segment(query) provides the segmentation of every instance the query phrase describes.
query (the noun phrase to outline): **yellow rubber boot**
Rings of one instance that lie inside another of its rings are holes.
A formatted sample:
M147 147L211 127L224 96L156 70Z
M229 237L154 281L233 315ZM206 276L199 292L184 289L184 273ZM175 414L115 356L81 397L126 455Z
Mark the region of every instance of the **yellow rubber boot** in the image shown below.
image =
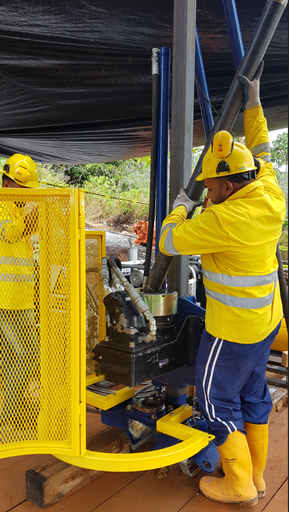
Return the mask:
M248 443L252 461L253 469L253 478L254 484L258 492L258 497L260 498L266 496L266 485L263 476L266 464L268 448L268 424L258 425L244 422L244 427L247 432L246 438Z
M223 478L205 477L201 478L200 483L200 490L205 496L213 500L226 503L233 503L251 506L256 505L258 501L258 495L257 490L253 482L253 471L251 458L246 436L238 431L228 435L227 439L223 445L217 447L222 463L223 470L225 475Z

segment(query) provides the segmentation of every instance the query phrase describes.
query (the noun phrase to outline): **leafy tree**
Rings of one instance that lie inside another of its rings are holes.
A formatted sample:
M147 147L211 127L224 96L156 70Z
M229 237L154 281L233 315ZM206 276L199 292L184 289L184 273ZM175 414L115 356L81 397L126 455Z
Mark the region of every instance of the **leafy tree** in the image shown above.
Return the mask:
M278 169L283 166L288 164L288 133L286 132L281 133L283 134L278 134L276 140L272 141L271 152L271 160L276 163Z
M200 157L204 148L204 146L200 146L192 149L192 166L194 170Z
M61 165L53 164L44 164L43 166L46 170L59 175L64 176L66 183L74 187L82 187L85 181L89 176L91 172L87 169L87 165L75 164L65 164Z
M75 165L64 164L66 165L46 164L42 167L58 175L64 176L66 183L74 187L82 187L93 178L102 178L103 181L109 181L110 189L115 192L117 191L122 192L138 186L142 187L143 179L146 182L149 175L150 164L147 158L139 158L137 159L123 160L97 164L73 164Z
M276 175L280 186L283 189L285 196L287 191L287 181L288 159L288 132L283 132L282 134L278 134L277 138L272 142L271 149L271 160L273 164L276 171ZM285 170L281 170L282 167L285 167Z
M0 178L2 178L2 169L4 164L6 163L7 159L8 158L0 157Z
M288 135L287 131L277 135L276 140L272 142L271 149L271 160L274 166L279 184L283 191L285 197L287 209L287 216L288 214ZM281 168L285 168L282 170Z

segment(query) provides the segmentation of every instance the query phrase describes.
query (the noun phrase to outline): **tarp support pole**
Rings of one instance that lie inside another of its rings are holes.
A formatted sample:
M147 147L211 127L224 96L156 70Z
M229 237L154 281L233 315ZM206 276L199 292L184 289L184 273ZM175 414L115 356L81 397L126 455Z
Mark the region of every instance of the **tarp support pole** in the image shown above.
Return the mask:
M171 87L170 83L171 75L171 48L162 47L160 50L159 60L160 82L160 104L159 127L158 149L157 166L156 208L156 231L155 256L157 256L158 252L160 232L161 226L164 219L167 215L168 199L168 174L169 152L170 111L170 91Z
M234 62L235 68L237 70L243 57L245 52L243 42L239 21L235 0L222 0L228 31Z
M196 0L174 0L173 34L172 88L171 140L170 181L169 206L172 210L172 204L180 188L184 187L192 174L192 151L194 108L194 85L195 63L195 41L196 19ZM188 294L189 262L188 256L180 256L175 259L168 275L168 289L176 291L182 296Z
M196 29L196 46L195 65L196 85L198 96L199 103L201 111L202 119L206 138L208 138L213 126L214 122L210 103L209 94L205 73L201 50L198 34L197 27Z

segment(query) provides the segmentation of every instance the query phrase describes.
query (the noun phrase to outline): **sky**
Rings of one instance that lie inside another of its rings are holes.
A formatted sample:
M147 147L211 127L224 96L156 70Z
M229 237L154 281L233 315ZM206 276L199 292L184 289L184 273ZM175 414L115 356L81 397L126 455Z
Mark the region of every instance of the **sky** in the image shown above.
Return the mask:
M285 129L277 130L269 132L269 137L271 145L273 141L276 140L277 136L282 133L286 131L288 134L288 128L283 128Z

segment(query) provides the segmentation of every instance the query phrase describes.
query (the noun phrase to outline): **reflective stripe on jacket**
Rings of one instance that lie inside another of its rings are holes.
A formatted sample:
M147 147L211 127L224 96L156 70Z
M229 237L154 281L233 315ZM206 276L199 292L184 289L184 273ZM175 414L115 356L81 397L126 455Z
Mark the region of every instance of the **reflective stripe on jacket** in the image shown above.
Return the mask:
M22 209L17 207L7 195L0 198L0 299L0 309L7 309L11 310L24 309L32 309L34 306L34 267L33 252L30 237L21 238L25 225L23 218Z
M206 309L206 330L214 336L234 342L248 344L258 342L267 337L282 319L282 308L277 273L278 265L276 255L276 248L285 214L285 203L283 193L279 187L272 165L269 161L269 136L262 106L244 111L244 118L246 142L252 153L264 159L266 164L255 180L238 191L221 204L210 206L200 215L191 220L186 220L186 210L184 206L177 207L163 222L159 247L161 252L172 255L187 254L200 254L201 258L207 302Z

